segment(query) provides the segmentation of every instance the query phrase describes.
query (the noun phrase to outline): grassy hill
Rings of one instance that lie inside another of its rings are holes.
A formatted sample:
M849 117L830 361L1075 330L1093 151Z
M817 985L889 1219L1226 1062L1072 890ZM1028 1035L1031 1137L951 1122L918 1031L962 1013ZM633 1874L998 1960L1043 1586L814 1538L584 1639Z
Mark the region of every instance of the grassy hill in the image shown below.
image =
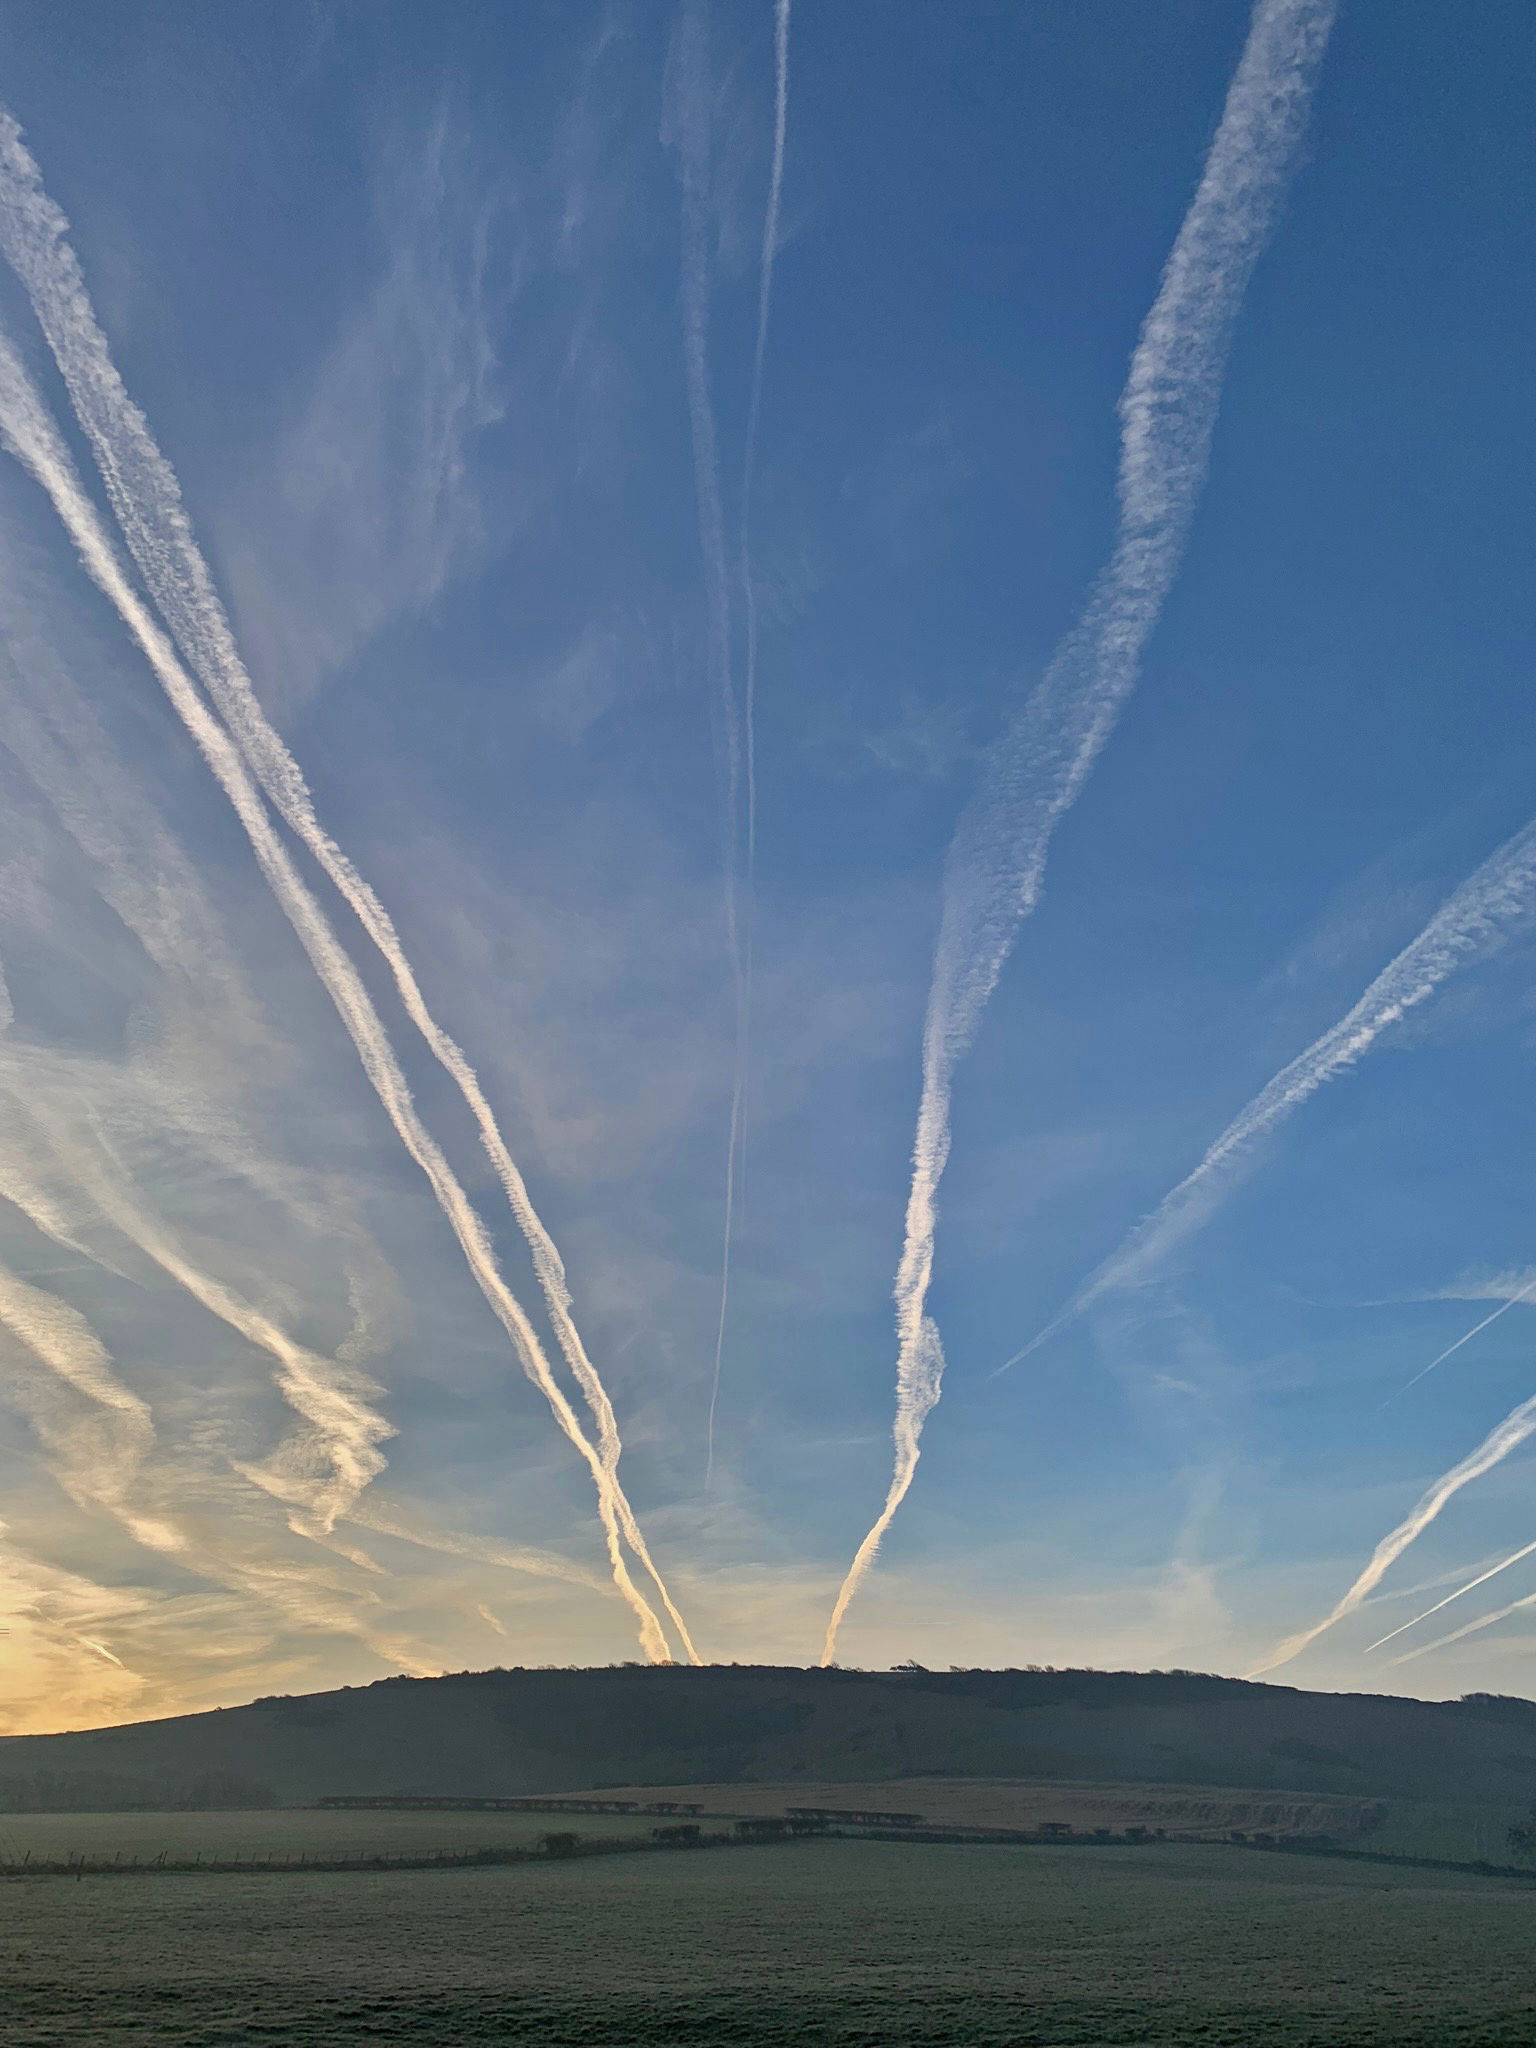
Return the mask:
M791 1668L625 1666L595 1670L501 1670L431 1679L394 1678L330 1693L259 1700L243 1707L102 1730L0 1739L0 1811L303 1804L328 1793L528 1794L623 1786L868 1784L913 1779L1037 1779L1092 1784L1261 1789L1336 1798L1429 1801L1512 1817L1536 1799L1536 1703L1482 1695L1441 1703L1368 1695L1331 1695L1196 1674L1071 1671L864 1672Z

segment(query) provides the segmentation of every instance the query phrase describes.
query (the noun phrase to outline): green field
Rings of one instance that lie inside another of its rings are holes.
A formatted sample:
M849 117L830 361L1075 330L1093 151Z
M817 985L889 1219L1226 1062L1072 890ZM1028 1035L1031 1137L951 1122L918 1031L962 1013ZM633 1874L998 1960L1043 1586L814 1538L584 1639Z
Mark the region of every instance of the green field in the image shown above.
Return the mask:
M574 1832L585 1838L645 1837L667 1818L543 1813L436 1811L337 1811L299 1809L211 1812L80 1813L0 1815L0 1863L15 1864L28 1854L41 1862L68 1858L150 1860L164 1853L173 1862L196 1857L224 1861L236 1857L363 1857L373 1855L425 1855L491 1848L531 1847L548 1831Z
M662 2048L662 2044L954 2048L1235 2048L1259 2043L1291 2048L1525 2048L1536 2035L1536 1891L1499 1882L1213 1848L1039 1850L829 1841L449 1873L13 1881L0 1889L0 2002L7 2048L131 2042L162 2048L320 2048L320 2044L537 2042L541 2048Z

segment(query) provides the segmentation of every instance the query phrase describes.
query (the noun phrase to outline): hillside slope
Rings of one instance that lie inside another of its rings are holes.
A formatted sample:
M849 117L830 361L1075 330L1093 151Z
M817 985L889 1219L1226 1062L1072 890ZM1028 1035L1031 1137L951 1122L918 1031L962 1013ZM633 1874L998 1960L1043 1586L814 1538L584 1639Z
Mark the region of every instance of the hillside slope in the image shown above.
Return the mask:
M527 1794L623 1785L997 1777L1238 1787L1525 1807L1536 1797L1536 1703L1479 1696L1444 1704L1370 1695L1330 1695L1186 1673L827 1671L794 1668L625 1666L598 1670L519 1670L408 1679L103 1730L0 1739L0 1811L163 1805L300 1804L332 1792Z

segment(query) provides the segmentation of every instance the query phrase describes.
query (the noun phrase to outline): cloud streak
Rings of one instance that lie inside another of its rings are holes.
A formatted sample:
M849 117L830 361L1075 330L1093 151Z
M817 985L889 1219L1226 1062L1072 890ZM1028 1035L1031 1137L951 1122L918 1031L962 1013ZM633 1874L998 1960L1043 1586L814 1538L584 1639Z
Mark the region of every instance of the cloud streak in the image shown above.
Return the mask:
M302 773L260 706L183 506L178 480L123 386L92 308L63 214L47 195L13 116L0 116L0 246L27 290L89 441L125 540L157 605L269 800L344 898L384 960L408 1015L466 1103L529 1250L563 1354L598 1427L598 1493L654 1585L690 1659L698 1661L686 1625L671 1600L616 1473L622 1446L611 1401L575 1327L566 1269L532 1202L473 1068L459 1046L432 1016L396 929L381 901L320 823ZM347 1006L338 1006L362 1053L354 1022L363 1028L371 1049L363 1063L382 1094L397 1129L440 1197L482 1290L529 1367L531 1340L538 1352L531 1374L546 1396L558 1390L526 1316L500 1278L483 1225L416 1115L397 1062L360 981L316 905L294 878L276 890L291 920L303 894L305 927L327 942L314 962L334 1000L345 986ZM188 695L172 690L172 701L186 721ZM551 1403L566 1434L568 1407ZM284 871L261 861L270 882ZM650 1652L657 1648L642 1617Z
M705 641L715 727L723 762L721 830L724 927L735 1009L735 1051L726 1150L719 1306L711 1391L706 1424L706 1488L713 1477L715 1419L726 1335L742 1153L751 1007L751 896L743 874L743 840L756 802L747 771L752 745L734 673L729 559L710 359L711 230L712 189L711 82L705 9L691 0L679 20L673 52L674 86L667 138L676 152L682 204L681 291L684 365L705 607ZM769 260L765 245L759 297L759 346L765 344ZM770 183L770 218L776 205L777 187ZM754 362L754 400L761 368ZM780 164L776 131L775 175Z
M1301 139L1334 14L1333 0L1258 0L1214 141L1139 339L1120 404L1119 524L1111 560L1017 721L994 746L949 850L934 971L924 1028L921 1093L903 1249L895 1289L898 1352L893 1471L885 1503L850 1564L827 1627L821 1662L833 1660L840 1626L915 1475L925 1420L940 1396L945 1354L928 1309L940 1184L949 1153L952 1082L1025 918L1038 902L1051 834L1084 785L1135 683L1146 643L1178 570L1208 465L1225 361L1247 284L1272 228Z
M1389 1660L1394 1667L1414 1661L1493 1626L1514 1614L1536 1606L1536 1592L1522 1597L1470 1622L1442 1637Z
M1010 1370L1110 1291L1140 1284L1182 1243L1205 1224L1249 1168L1260 1145L1325 1084L1356 1066L1383 1034L1430 998L1452 974L1496 946L1515 923L1529 916L1536 897L1536 824L1534 820L1510 838L1450 896L1426 927L1378 975L1351 1009L1265 1085L1225 1128L1196 1165L1080 1287L1065 1310L997 1370Z
M1433 1605L1365 1647L1367 1655L1411 1630L1456 1600L1478 1588L1536 1551L1536 1541L1523 1546L1462 1584Z
M620 1531L635 1522L605 1451L594 1450L556 1379L527 1315L501 1275L483 1222L420 1118L380 1019L356 971L279 838L240 751L201 698L166 635L138 595L80 481L57 429L12 347L0 341L0 424L6 445L47 493L91 578L114 605L235 811L267 880L351 1037L366 1075L407 1152L424 1174L484 1297L511 1339L527 1375L544 1394L563 1432L591 1470L615 1581L634 1612L646 1654L661 1662L670 1655L660 1622L629 1574ZM160 536L145 526L125 474L124 456L147 433L110 365L62 234L62 219L37 187L37 172L8 115L0 133L0 229L8 255L26 254L58 297L45 300L83 399L123 410L128 451L103 431L97 454L144 553L167 582L174 578L161 557L178 540L173 562L187 549L200 564L176 496ZM149 442L147 460L163 487L175 492L162 458ZM18 235L17 203L35 202ZM296 806L306 793L299 781L288 793ZM67 353L73 340L80 340L81 359ZM69 323L84 322L82 339Z
M1355 1611L1398 1559L1464 1487L1486 1474L1536 1432L1536 1395L1517 1405L1467 1456L1441 1476L1423 1494L1411 1512L1378 1543L1370 1559L1348 1589L1321 1620L1283 1640L1266 1660L1245 1675L1256 1678L1291 1662L1315 1640Z

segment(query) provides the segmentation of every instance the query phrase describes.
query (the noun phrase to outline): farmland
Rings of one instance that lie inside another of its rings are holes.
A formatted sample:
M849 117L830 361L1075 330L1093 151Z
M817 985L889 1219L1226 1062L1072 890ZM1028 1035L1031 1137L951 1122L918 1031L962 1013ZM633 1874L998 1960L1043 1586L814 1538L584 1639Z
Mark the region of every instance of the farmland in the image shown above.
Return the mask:
M259 2038L307 2048L374 2041L642 2044L953 2044L953 2048L1032 2044L1314 2044L1314 2048L1514 2048L1536 2034L1536 1892L1498 1882L1195 1846L1127 1852L825 1841L718 1856L629 1857L421 1875L171 1878L149 1884L13 1882L5 1887L0 1977L10 2048L151 2039L165 2048L205 2048Z
M615 1788L613 1798L684 1799L701 1802L707 1811L746 1814L779 1814L790 1804L846 1808L910 1808L935 1825L1033 1830L1044 1822L1061 1821L1080 1831L1138 1825L1221 1841L1234 1829L1265 1829L1284 1834L1330 1834L1349 1845L1377 1847L1376 1834L1390 1816L1389 1801L1193 1785L1122 1784L1060 1779L908 1777L901 1782L792 1780L774 1783ZM1452 1855L1458 1851L1435 1849L1421 1852ZM1412 1802L1395 1803L1407 1812Z
M333 1812L301 1809L216 1812L83 1813L0 1815L0 1860L15 1863L28 1854L35 1862L80 1857L147 1861L164 1853L169 1860L251 1858L414 1856L489 1848L532 1847L549 1831L571 1827L581 1834L606 1837L648 1836L657 1823L654 1817L605 1816L570 1820L548 1813L472 1813L449 1811L383 1811Z

